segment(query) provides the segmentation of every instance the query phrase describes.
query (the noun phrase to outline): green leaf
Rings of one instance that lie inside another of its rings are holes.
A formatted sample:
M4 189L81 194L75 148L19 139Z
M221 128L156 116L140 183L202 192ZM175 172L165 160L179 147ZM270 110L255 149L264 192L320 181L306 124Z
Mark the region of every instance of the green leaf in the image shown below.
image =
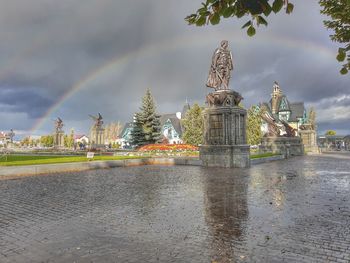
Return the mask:
M246 13L246 11L241 9L239 10L237 10L236 14L237 18L239 18L243 17Z
M292 13L294 8L294 5L292 3L288 3L287 5L286 12L288 14Z
M346 57L346 53L345 49L341 48L339 48L337 57L336 57L339 62L340 62L344 61Z
M266 17L269 16L272 10L271 6L267 3L266 2L263 6L263 12Z
M250 37L254 36L256 32L255 28L251 25L248 29L247 32L248 36L250 36Z
M244 28L252 25L251 21L249 21L243 25L242 28L243 29Z
M278 13L281 9L283 6L283 0L275 0L272 6L272 9L274 13Z
M341 74L344 75L348 73L348 71L344 66L340 71Z
M185 19L189 24L195 24L197 16L196 14L192 14L192 15L187 16Z
M219 23L220 21L220 17L218 13L214 13L214 14L210 19L210 23L213 25L215 25Z
M204 16L200 16L196 22L197 27L198 26L202 26L205 25L206 21L206 17Z
M201 15L204 15L208 10L208 9L204 7L199 9L198 10L197 12Z
M233 15L234 11L234 7L232 6L229 7L224 9L223 13L223 17L226 18L227 18Z
M262 24L266 26L268 25L267 21L261 16L258 16L257 20L258 24Z

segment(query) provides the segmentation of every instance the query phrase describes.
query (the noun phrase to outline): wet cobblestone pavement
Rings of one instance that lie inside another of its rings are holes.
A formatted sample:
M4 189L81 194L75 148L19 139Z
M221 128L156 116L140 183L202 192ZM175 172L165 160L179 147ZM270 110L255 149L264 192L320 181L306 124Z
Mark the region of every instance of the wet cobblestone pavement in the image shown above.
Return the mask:
M0 262L283 262L350 262L350 155L332 154L334 155L298 157L289 160L261 164L246 170L219 169L185 166L152 166L121 168L74 173L27 177L9 180L0 180Z

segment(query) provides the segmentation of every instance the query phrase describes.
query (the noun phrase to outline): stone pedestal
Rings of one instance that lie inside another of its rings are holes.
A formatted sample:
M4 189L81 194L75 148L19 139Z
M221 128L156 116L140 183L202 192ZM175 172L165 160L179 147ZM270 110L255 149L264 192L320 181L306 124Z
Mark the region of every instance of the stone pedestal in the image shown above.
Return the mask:
M302 142L304 146L305 152L319 153L318 152L317 140L316 131L312 130L301 130L300 129L299 134L302 140Z
M250 167L250 149L249 145L246 145L246 121L247 111L240 107L234 105L234 103L229 96L222 101L221 106L212 106L204 110L204 145L200 146L200 158L202 161L204 166L213 167L232 167L243 168Z
M221 167L230 168L234 167L239 168L245 168L250 167L250 145L204 145L200 147L200 158L202 161L204 166L211 167Z
M104 133L105 129L101 127L93 127L91 130L90 138L91 142L91 146L89 146L93 149L104 149L105 147L104 141L105 143Z
M59 131L54 134L54 147L57 148L64 148L64 133L63 131Z
M291 156L297 156L304 155L304 145L303 147L302 141L300 137L263 137L261 143L259 147L259 151L262 153L275 153L282 154L287 158Z

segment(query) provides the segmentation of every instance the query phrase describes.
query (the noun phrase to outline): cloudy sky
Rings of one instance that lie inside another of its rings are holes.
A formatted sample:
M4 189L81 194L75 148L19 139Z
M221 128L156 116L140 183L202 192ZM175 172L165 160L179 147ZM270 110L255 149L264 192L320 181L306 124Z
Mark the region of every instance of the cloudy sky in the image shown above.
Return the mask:
M256 37L250 38L240 28L248 19L228 20L216 26L200 27L188 26L183 18L197 9L201 0L127 0L60 0L0 0L0 130L6 131L12 128L19 134L46 134L52 132L54 119L59 116L64 120L66 132L74 127L76 133L87 133L92 122L87 115L101 113L106 123L113 121L127 122L138 108L146 89L150 88L156 100L159 113L169 113L181 110L187 98L189 102L204 104L204 95L210 91L205 86L212 53L222 39L229 40L234 59L235 68L232 74L231 87L243 94L245 107L269 100L274 80L278 81L291 102L304 101L307 108L314 106L318 114L319 134L330 128L342 134L350 134L350 74L343 76L339 74L340 66L335 58L338 45L329 40L330 31L325 30L322 22L324 18L319 13L319 7L316 0L292 0L296 7L292 15L282 13L269 17L269 27L259 27Z

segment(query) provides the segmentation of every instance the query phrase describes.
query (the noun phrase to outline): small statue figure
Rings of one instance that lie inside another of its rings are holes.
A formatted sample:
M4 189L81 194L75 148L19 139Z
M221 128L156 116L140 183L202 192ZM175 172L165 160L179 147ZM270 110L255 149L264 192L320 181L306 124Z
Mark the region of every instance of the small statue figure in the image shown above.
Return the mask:
M312 107L309 112L308 121L308 122L310 125L311 126L311 130L312 130L316 131L317 127L316 122L316 113L313 107Z
M88 115L95 121L94 127L99 128L101 128L103 124L102 118L103 120L103 118L99 112L97 117L96 117L92 115Z
M57 118L55 121L55 129L57 133L60 132L62 132L62 129L64 125L62 119L58 117Z
M13 143L13 139L15 135L14 131L13 130L12 128L10 131L10 133L8 133L8 135L10 139L10 143Z
M224 40L221 43L220 48L217 48L213 54L212 61L206 86L215 89L215 91L220 90L229 90L229 83L231 72L233 69L233 61L231 52L228 48L228 41Z

